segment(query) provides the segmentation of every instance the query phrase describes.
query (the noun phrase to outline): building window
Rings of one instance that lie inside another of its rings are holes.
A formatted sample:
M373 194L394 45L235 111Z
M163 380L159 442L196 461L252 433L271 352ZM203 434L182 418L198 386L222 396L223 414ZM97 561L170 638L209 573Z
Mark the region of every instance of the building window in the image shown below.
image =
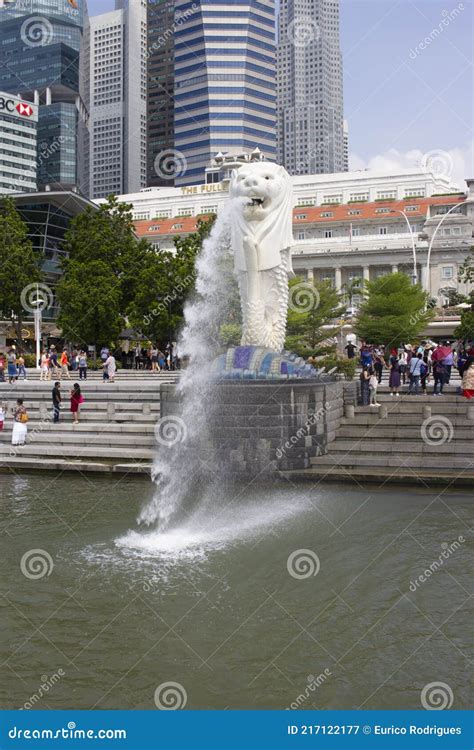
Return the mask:
M302 207L307 206L314 206L315 202L314 198L307 198L303 199L299 199L297 205Z
M441 278L445 280L452 279L454 275L454 270L453 266L442 266L441 273Z
M391 209L387 208L378 208L377 210L376 208L376 213L378 214L382 214L390 213Z
M461 233L461 228L459 227L454 227L452 231L453 235L460 235Z
M324 238L332 238L333 236L333 231L331 230L325 230L324 236L326 237Z
M406 212L409 212L418 211L418 207L416 206L406 206L405 209Z
M332 217L334 215L333 212L322 212L320 215L320 216L325 218Z
M379 234L382 235L386 235L387 233L387 227L385 226L381 227L379 227Z
M350 195L350 202L360 202L367 201L369 197L369 193L353 193L351 194Z
M445 236L450 236L451 234L451 228L443 228L442 231L442 235Z
M301 231L297 233L297 239L300 240L305 240L307 237L306 232L302 231Z
M299 220L303 220L307 218L307 214L296 214L295 217L295 219Z
M360 210L349 210L348 213L348 215L353 216L362 214Z
M353 237L362 235L361 234L361 230L360 227L353 227L352 230L352 235Z
M425 192L423 187L419 187L421 188L417 188L407 189L405 191L405 198L412 197L424 197Z
M333 195L324 195L323 198L323 203L338 203L342 202L342 196L340 193L339 195L335 194Z
M183 228L183 224L173 224L171 228L172 230L176 230L181 229Z
M397 195L396 191L392 190L388 191L378 191L377 194L377 199L381 200L388 199L396 199Z
M179 216L192 216L193 214L193 208L191 207L187 207L183 208L179 208L177 214Z

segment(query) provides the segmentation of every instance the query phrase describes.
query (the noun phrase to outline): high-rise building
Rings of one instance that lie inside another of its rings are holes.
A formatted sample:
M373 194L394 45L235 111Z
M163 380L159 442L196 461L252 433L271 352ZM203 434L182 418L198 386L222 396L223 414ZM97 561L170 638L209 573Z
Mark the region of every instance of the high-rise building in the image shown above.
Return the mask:
M93 199L138 190L146 186L146 49L147 45L146 0L116 0L116 10L90 18L90 96L89 143L90 183L89 194Z
M81 87L83 82L80 77L80 54L84 26L87 22L87 5L85 0L24 0L13 3L4 4L0 9L0 90L21 96L25 100L39 106L38 117L38 165L37 174L38 186L52 189L86 189L85 163L79 162L78 155L86 138L84 130L87 126L87 112Z
M277 67L277 98L278 122L277 131L278 159L292 175L341 172L348 168L344 156L343 103L342 57L340 51L339 0L281 0L278 24Z
M251 153L257 146L266 158L276 160L275 136L276 114L274 17L274 0L242 0L237 3L220 0L176 0L176 17L174 25L175 51L175 126L174 181L177 186L204 183L205 169L216 154L222 152Z
M349 131L348 124L347 120L344 120L343 125L343 171L349 171Z
M29 192L36 191L37 155L37 137L38 107L22 100L7 93L0 92L0 193Z
M175 19L174 0L148 0L148 46L147 50L148 66L147 134L147 186L174 185L173 169L169 174L161 174L164 162L164 155L168 154L174 149L174 23Z

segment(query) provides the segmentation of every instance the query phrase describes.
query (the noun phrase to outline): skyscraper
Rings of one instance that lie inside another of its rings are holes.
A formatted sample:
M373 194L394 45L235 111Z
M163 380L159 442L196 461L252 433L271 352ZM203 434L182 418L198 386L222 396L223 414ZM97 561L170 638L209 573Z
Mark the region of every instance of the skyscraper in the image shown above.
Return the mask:
M0 89L13 94L19 94L23 99L39 105L38 120L38 160L37 179L40 188L47 186L54 189L86 188L83 170L85 163L79 164L78 155L85 140L84 130L87 126L87 112L81 87L83 82L80 78L80 52L84 27L87 23L87 6L85 0L19 0L12 4L5 4L0 9Z
M148 69L147 132L147 185L152 186L166 185L172 187L174 183L173 174L160 175L155 168L155 160L158 168L163 164L163 154L172 150L174 146L174 0L148 0L148 41L147 45Z
M90 120L89 124L90 140L90 181L89 196L94 199L106 197L111 194L120 194L138 191L146 185L146 49L147 45L146 4L145 0L116 0L116 10L90 18Z
M278 123L277 130L278 160L293 174L333 173L347 170L347 160L344 155L343 96L342 59L340 49L339 0L281 0L278 25L277 64L277 95Z
M218 152L234 151L251 153L257 146L267 158L274 160L276 155L275 140L276 111L274 17L274 0L242 0L239 4L222 0L176 0L175 37L175 135L174 173L175 184L179 186L204 183L205 168Z

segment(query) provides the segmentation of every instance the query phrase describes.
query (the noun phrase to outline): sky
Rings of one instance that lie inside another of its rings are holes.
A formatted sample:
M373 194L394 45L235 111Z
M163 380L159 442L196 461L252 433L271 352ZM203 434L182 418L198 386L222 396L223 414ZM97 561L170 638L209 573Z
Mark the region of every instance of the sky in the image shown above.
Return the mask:
M473 68L474 0L341 0L341 43L344 71L344 108L349 127L350 169L375 168L390 169L431 164L441 173L450 175L453 182L463 189L463 177L474 177L473 105L474 75ZM113 9L115 0L89 0L89 13L94 14Z

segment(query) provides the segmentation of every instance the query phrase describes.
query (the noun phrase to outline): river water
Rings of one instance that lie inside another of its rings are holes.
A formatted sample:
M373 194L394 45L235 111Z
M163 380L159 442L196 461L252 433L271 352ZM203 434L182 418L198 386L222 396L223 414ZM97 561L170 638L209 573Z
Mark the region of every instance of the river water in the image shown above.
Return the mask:
M186 522L164 534L139 530L135 520L155 489L144 479L0 474L1 539L0 584L2 678L0 682L1 708L153 709L157 693L172 682L186 708L394 708L420 708L423 687L439 681L456 709L469 707L469 640L473 619L468 553L472 502L471 492L387 487L380 489L333 484L236 487L223 498L214 492Z

